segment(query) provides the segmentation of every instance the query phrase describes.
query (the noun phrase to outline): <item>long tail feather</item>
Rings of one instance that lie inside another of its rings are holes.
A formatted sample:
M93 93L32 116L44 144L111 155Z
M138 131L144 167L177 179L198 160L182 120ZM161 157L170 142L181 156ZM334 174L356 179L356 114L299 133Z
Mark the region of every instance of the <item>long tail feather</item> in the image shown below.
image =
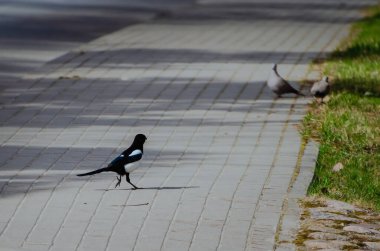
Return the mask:
M95 174L100 173L105 171L109 171L108 170L107 166L106 168L102 168L89 172L81 174L76 175L78 176L86 176Z

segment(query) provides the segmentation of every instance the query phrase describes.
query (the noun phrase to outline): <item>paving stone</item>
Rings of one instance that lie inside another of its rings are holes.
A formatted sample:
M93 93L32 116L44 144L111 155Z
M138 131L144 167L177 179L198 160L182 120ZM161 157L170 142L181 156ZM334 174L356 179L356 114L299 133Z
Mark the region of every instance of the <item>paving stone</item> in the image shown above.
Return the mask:
M329 207L333 208L337 210L352 212L353 211L363 211L363 210L350 204L341 201L331 200L326 200L326 206Z
M379 235L380 233L380 231L375 230L370 228L365 227L358 224L357 225L353 224L351 224L349 225L344 227L343 230L345 231L354 232L362 234L374 234Z
M348 240L348 237L341 235L329 233L318 232L315 232L311 233L307 236L313 239L328 240Z
M374 250L380 250L380 242L364 242L364 243L369 249Z
M333 228L327 227L323 225L319 224L315 224L308 226L308 229L312 231L318 231L326 233L339 234L343 232L344 231Z
M320 240L308 240L304 242L306 248L311 250L316 249L342 249L343 247L347 248L351 248L355 247L353 244L347 241L336 240L332 241Z
M325 220L333 220L350 222L359 223L361 222L361 220L354 218L342 215L334 214L335 213L324 212L317 209L319 208L312 208L310 209L311 217L312 219Z

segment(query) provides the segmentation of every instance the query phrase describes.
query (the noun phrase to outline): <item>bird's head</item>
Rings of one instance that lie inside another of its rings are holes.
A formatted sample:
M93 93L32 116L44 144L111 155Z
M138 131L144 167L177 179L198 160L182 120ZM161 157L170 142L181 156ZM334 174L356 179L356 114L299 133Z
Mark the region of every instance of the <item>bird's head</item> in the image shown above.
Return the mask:
M273 64L272 69L273 70L277 72L277 64Z
M328 76L324 76L322 79L323 81L328 82Z
M134 142L143 143L147 140L147 137L143 134L137 134L135 137Z

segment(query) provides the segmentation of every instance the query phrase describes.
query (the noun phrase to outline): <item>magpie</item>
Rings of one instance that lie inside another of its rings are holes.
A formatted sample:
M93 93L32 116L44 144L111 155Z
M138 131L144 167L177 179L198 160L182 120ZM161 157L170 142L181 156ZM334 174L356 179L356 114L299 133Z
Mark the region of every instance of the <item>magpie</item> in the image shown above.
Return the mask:
M114 172L118 174L117 179L118 181L115 188L120 186L122 176L126 174L126 181L133 186L134 190L139 188L130 182L129 174L133 171L138 167L138 163L141 159L143 155L143 145L148 138L143 134L137 134L135 137L133 142L129 148L124 151L117 157L109 163L107 167L101 168L94 171L76 175L79 176L83 176L92 175L103 172Z
M291 86L286 80L281 77L277 71L277 64L274 64L270 75L267 81L267 85L279 98L283 94L288 93L292 93L303 96L306 96Z

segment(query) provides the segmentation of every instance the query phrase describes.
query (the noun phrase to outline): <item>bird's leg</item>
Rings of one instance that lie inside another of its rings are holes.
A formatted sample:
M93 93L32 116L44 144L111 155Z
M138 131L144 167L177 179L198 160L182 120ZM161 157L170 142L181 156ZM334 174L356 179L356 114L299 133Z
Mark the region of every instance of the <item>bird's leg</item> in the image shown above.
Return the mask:
M140 189L138 187L131 183L129 176L129 173L126 173L126 181L134 187L134 189Z
M318 97L314 97L315 102L319 105L321 104L321 102L319 98Z
M117 178L118 182L116 183L115 188L119 186L120 186L121 180L121 175L117 176Z

